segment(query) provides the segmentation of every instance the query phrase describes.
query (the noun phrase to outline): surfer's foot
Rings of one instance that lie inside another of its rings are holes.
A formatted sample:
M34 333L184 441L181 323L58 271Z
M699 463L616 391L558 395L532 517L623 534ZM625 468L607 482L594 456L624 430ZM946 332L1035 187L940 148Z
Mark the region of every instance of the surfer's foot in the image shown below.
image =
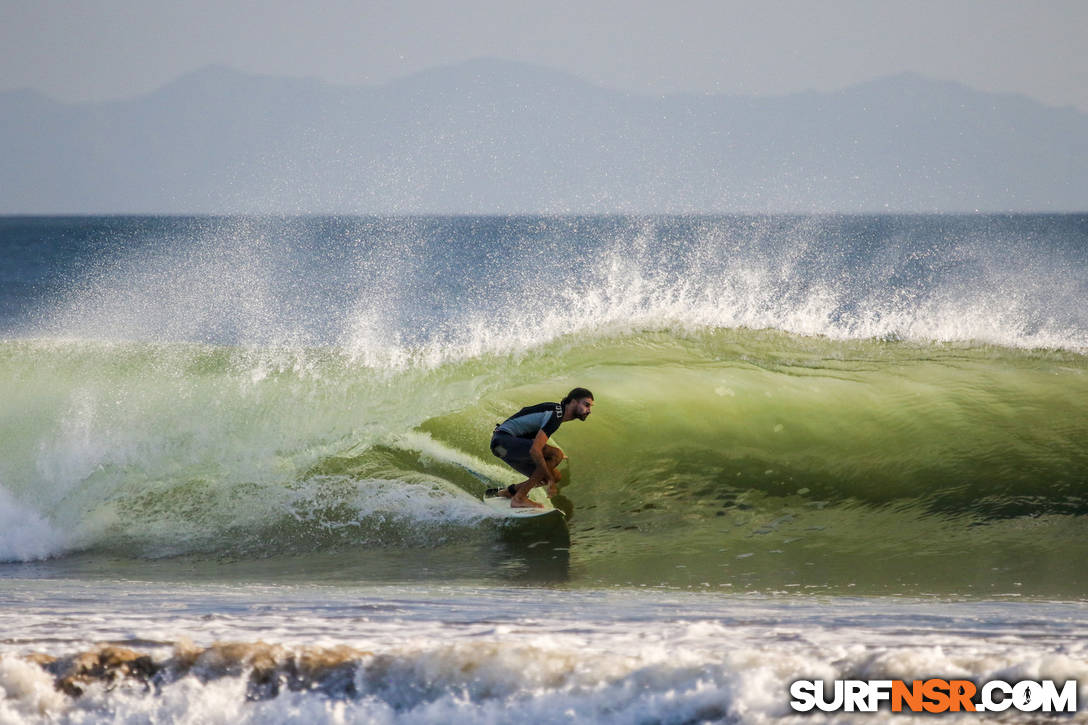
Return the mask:
M518 496L516 495L511 498L511 508L543 508L543 505L529 499L525 496Z
M549 499L553 497L558 494L558 487L556 483L552 483L547 486L546 492Z

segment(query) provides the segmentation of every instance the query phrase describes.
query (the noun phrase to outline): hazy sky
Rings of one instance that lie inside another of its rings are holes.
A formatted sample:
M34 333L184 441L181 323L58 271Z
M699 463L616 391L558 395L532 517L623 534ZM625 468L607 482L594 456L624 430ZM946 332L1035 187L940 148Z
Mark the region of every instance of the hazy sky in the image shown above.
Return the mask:
M394 2L319 0L0 0L0 90L31 87L61 100L93 100L131 96L155 88L183 74L211 64L223 64L252 73L314 77L342 84L375 84L430 67L483 56L517 60L564 69L604 86L642 92L696 91L735 94L777 94L809 89L828 90L903 70L960 82L981 90L1022 93L1052 105L1072 105L1088 112L1088 0L832 0L821 2L766 0L633 1L399 0Z

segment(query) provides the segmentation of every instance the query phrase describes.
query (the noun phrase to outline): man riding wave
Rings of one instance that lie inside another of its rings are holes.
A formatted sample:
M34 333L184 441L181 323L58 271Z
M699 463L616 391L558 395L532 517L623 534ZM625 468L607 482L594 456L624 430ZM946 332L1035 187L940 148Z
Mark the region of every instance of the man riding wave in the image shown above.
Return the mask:
M528 493L536 486L546 485L549 498L556 494L560 475L556 468L565 456L559 448L548 445L548 441L562 423L576 419L585 421L590 414L594 401L593 394L587 389L578 387L570 391L560 403L548 402L525 407L495 427L490 446L492 453L520 473L528 477L526 481L499 491L499 495L511 497L511 508L543 507L528 498Z

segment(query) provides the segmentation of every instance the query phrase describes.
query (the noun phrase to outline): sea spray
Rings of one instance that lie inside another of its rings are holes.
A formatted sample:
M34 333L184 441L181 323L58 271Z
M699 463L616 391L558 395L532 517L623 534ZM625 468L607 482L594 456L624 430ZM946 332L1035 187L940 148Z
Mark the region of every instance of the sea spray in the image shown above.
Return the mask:
M923 342L984 342L1008 347L1088 350L1083 218L1076 216L1026 216L830 217L548 217L90 219L72 229L83 245L56 251L88 262L43 286L34 327L21 318L20 334L285 346L334 345L376 365L526 351L571 333L638 330L763 328L841 339L893 338Z

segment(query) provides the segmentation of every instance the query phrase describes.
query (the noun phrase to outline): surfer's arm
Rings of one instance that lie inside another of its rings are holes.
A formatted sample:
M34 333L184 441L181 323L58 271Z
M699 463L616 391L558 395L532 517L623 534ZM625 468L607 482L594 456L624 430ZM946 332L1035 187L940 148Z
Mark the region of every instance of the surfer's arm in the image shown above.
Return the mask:
M549 483L557 481L556 473L548 463L544 455L544 448L549 438L547 434L543 430L539 430L534 438L530 451L530 456L536 466L538 471L543 471L544 475L543 481Z

